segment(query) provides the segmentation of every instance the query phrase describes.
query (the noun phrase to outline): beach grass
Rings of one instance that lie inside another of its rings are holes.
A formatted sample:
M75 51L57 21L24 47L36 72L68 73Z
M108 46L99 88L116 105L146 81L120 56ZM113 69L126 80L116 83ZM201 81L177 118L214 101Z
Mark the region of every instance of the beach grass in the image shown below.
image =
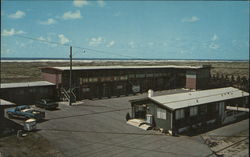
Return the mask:
M180 66L189 65L197 66L202 65L212 65L211 74L213 75L218 73L225 75L244 76L249 77L249 62L247 61L243 62L243 61L190 61L152 61L148 60L144 61L117 61L109 60L111 61L97 60L92 61L74 61L72 66L103 66L122 65L126 66L133 65L131 66L154 65L182 65ZM64 66L69 66L69 61L15 61L7 62L1 61L1 83L21 82L38 81L42 81L41 74L41 68L45 67Z

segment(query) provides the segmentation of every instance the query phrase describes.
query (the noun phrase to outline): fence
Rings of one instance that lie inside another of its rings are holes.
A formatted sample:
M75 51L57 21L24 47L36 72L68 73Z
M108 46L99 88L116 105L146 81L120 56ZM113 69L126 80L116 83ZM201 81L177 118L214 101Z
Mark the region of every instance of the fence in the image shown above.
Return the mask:
M236 75L238 76L232 75L222 74L216 73L218 74L211 75L210 83L209 84L210 88L216 88L232 86L236 88L238 88L247 92L249 92L249 78L245 77L247 76L242 76Z

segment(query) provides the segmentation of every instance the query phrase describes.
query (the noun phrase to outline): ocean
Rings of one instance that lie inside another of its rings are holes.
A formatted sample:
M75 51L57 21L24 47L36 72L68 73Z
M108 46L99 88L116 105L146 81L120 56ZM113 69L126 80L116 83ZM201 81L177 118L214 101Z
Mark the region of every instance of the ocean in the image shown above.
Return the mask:
M127 62L125 61L134 62L161 62L165 61L170 62L249 62L249 60L237 60L219 59L152 59L144 58L146 59L128 58L73 58L73 61L76 62L88 62L97 61L101 62L112 61ZM70 59L68 58L33 58L17 57L2 57L1 60L1 62L66 62Z

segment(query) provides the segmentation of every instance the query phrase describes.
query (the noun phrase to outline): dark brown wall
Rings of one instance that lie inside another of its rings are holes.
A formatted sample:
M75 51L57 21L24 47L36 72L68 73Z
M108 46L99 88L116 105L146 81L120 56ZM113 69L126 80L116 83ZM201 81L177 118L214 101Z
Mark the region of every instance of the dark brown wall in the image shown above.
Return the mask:
M52 99L56 100L57 98L56 86L54 85L50 85L52 86L43 86L29 87L11 88L7 88L1 89L0 94L0 98L5 100L10 101L19 105L26 104L34 104L35 102L36 101L42 98L45 98Z
M182 88L197 89L201 87L204 89L207 88L201 84L195 79L191 76L189 78L186 72L190 71L192 76L195 72L194 76L202 79L208 76L209 70L205 70L201 69L201 72L197 73L199 69L189 69L167 68L163 69L159 68L155 69L108 69L86 70L72 70L72 87L76 87L74 91L78 98L79 99L94 97L106 97L133 94L132 87L134 85L140 85L140 92L146 92L150 89L155 90L165 90L169 89ZM44 69L42 75L44 79L48 81L59 85L67 90L69 87L69 70L62 71L53 69ZM97 78L97 81L93 82L88 82L82 83L82 78ZM122 76L128 76L128 79L124 80L115 80L115 77L119 77ZM146 76L142 78L136 76L136 74L142 74ZM106 81L105 77L110 77ZM203 69L208 69L207 67ZM202 83L204 81L199 81ZM122 85L122 89L120 88ZM153 74L153 76L150 75Z
M57 74L45 73L46 72L42 73L42 79L44 80L55 84L58 85L61 83L61 74Z

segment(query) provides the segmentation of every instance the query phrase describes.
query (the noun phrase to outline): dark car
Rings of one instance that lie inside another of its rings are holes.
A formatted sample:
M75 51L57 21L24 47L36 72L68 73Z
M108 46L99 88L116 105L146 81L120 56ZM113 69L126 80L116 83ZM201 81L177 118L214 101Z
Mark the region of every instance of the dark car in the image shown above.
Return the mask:
M45 112L36 110L27 105L20 105L22 106L18 106L14 108L10 108L6 110L6 112L9 118L15 117L18 118L23 118L28 119L33 118L39 121L40 120L44 119L45 117Z
M42 99L38 101L35 103L36 108L37 107L48 109L56 109L58 107L58 103L52 100L48 99Z

